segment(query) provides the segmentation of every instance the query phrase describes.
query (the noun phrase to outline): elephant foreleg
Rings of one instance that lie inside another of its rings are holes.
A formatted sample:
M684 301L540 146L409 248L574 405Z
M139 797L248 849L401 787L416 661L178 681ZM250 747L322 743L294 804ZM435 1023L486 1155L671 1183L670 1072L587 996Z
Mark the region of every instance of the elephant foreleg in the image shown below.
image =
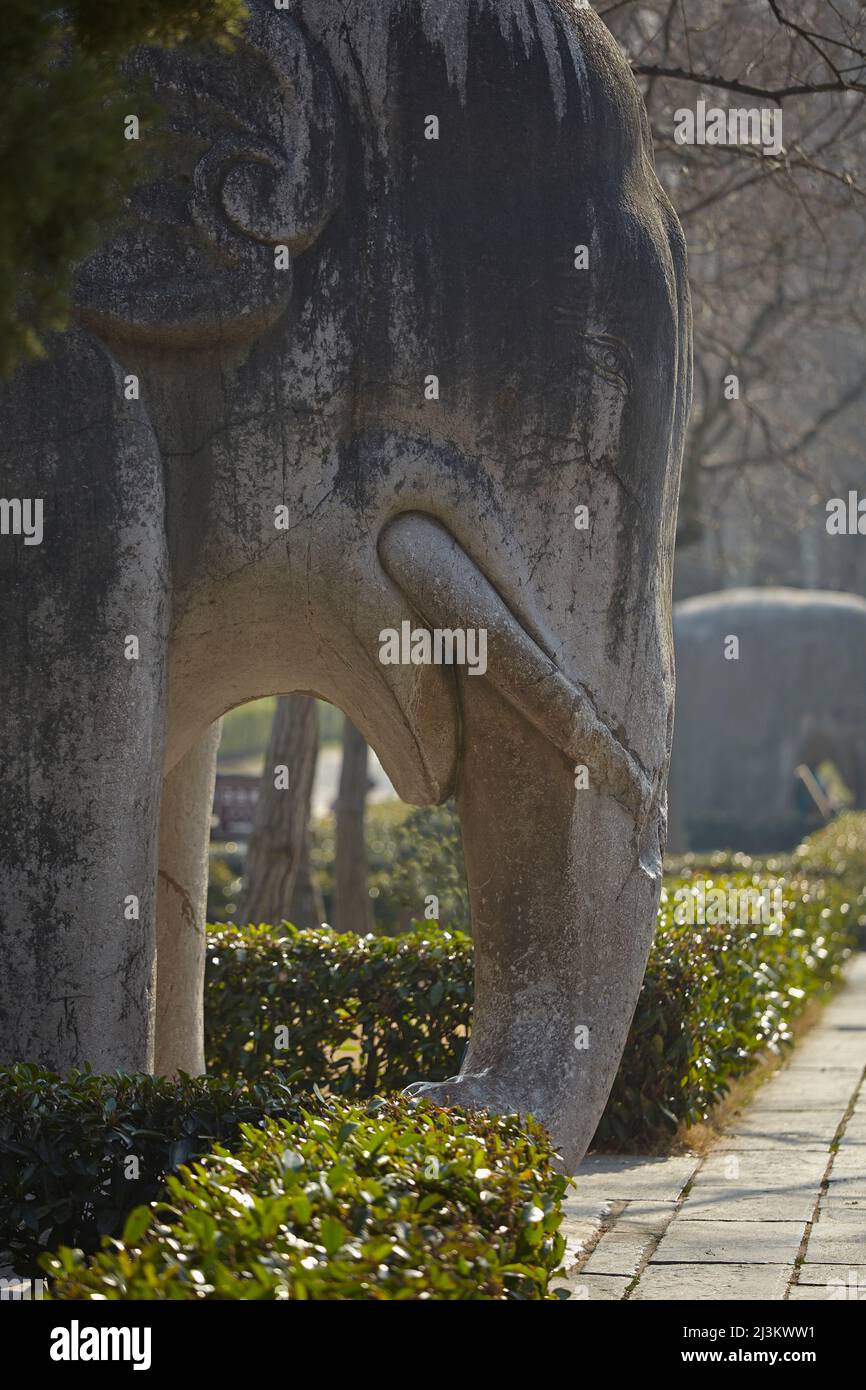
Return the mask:
M161 800L157 910L157 967L155 1073L174 1076L179 1070L195 1076L205 1070L203 1035L203 996L209 832L221 722L217 721L165 778Z
M20 535L0 539L0 625L4 648L0 665L0 982L0 1060L32 1060L62 1071L88 1063L96 1070L147 1071L152 1062L156 834L163 753L166 649L166 568L162 471L154 438L139 402L126 402L120 368L84 335L68 334L56 341L49 358L21 369L4 393L5 442L0 457L0 493L40 500L43 533L28 546Z
M459 1078L410 1089L441 1103L535 1114L556 1137L566 1167L570 1170L584 1153L594 1133L616 1073L646 967L660 885L660 860L641 850L638 828L621 804L593 790L575 791L572 765L533 728L513 715L497 692L480 680L464 700L464 759L458 802L470 886L476 972L473 1029ZM647 841L657 832L655 820L646 830Z

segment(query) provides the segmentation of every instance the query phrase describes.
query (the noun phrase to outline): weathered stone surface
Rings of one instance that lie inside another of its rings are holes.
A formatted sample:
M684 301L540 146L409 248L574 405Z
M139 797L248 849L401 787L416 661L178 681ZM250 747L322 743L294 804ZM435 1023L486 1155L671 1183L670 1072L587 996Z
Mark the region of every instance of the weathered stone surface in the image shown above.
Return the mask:
M685 1221L677 1218L671 1225L651 1258L651 1264L676 1264L685 1263L708 1264L792 1264L797 1255L806 1223L792 1220L771 1222L751 1221Z
M569 1295L568 1301L621 1301L630 1282L629 1277L594 1274L586 1274L582 1271L571 1279L556 1283L553 1287L560 1287L566 1289Z
M841 1142L844 1147L850 1148L856 1145L866 1144L866 1105L862 1096L857 1103L854 1111L848 1119L846 1123L843 1137Z
M732 1189L738 1191L749 1189L773 1190L809 1186L817 1193L829 1160L829 1155L820 1150L806 1149L802 1151L779 1149L768 1151L756 1150L731 1152L715 1149L706 1156L695 1179L692 1191L699 1194L704 1186Z
M794 774L797 765L833 761L854 793L858 807L866 806L866 600L855 595L770 587L728 590L683 601L675 606L674 625L678 672L678 703L670 785L671 851L729 845L749 850L781 848L796 843L803 829ZM725 642L731 635L739 638L739 659L725 659Z
M801 1283L791 1287L787 1295L786 1301L793 1302L822 1301L860 1302L866 1300L866 1284L862 1281L848 1285L848 1271L840 1269L837 1280L823 1281L814 1285Z
M563 1267L568 1270L585 1258L588 1250L597 1237L601 1225L600 1221L591 1221L579 1222L565 1220L560 1229L566 1243L563 1259Z
M204 1041L201 1024L206 942L204 924L206 915L210 821L220 729L218 720L164 779L160 808L157 916L157 974L154 1070L159 1076L182 1071L194 1076L205 1070Z
M745 1188L737 1183L713 1186L705 1182L693 1186L679 1219L687 1221L693 1220L730 1221L738 1222L807 1221L812 1217L816 1202L816 1184L794 1186L778 1183L769 1188Z
M782 1299L791 1272L787 1266L743 1263L709 1264L680 1263L667 1265L651 1264L644 1271L637 1286L630 1295L630 1301L670 1301L713 1300L728 1301Z
M630 1229L658 1236L664 1231L677 1210L677 1202L670 1200L631 1200L626 1203L617 1219L617 1227L621 1229Z
M831 1198L858 1198L866 1199L866 1162L861 1158L856 1165L835 1163L828 1180L828 1191Z
M718 1145L718 1151L738 1151L787 1149L800 1152L806 1149L816 1149L826 1153L829 1162L829 1147L836 1133L841 1116L833 1111L814 1111L805 1115L800 1111L781 1112L774 1109L761 1109L759 1104L749 1109L746 1115L736 1119L731 1129L724 1134Z
M692 1155L659 1158L653 1157L599 1155L587 1158L580 1167L575 1179L577 1195L584 1201L597 1194L613 1200L654 1202L676 1201L699 1165L699 1158Z
M0 1059L33 1060L64 1067L89 1061L96 1070L141 1070L151 1066L153 1047L157 830L165 728L169 565L165 529L165 483L154 432L141 403L124 400L122 370L100 345L77 331L56 341L48 358L23 366L2 394L3 439L0 443L0 494L6 498L44 498L43 543L25 547L19 536L0 537L0 758L5 786L0 803ZM140 660L125 658L127 635L140 639Z
M834 1195L829 1191L822 1193L819 1210L818 1220L822 1223L826 1221L835 1221L852 1226L861 1225L866 1230L866 1201L855 1198L840 1197L838 1193Z
M805 1265L837 1264L858 1265L866 1264L866 1219L857 1220L825 1219L817 1221L812 1229L806 1250Z
M825 1079L829 1082L837 1079L841 1087L843 1081L850 1084L853 1092L860 1080L861 1072L859 1068L851 1064L847 1059L834 1064L832 1057L834 1053L838 1057L840 1051L838 1040L834 1039L819 1048L804 1050L803 1058L795 1058L789 1069L791 1074L811 1073L811 1080Z
M830 1190L834 1193L835 1185L841 1182L860 1185L858 1191L850 1190L845 1192L845 1196L866 1195L866 1145L848 1139L846 1134L833 1158L829 1176ZM841 1195L837 1190L835 1196Z
M608 1213L611 1205L610 1201L598 1192L589 1191L585 1194L571 1189L567 1194L562 1203L563 1220L577 1224L599 1224Z
M459 1078L430 1092L435 1099L533 1112L550 1125L569 1167L584 1153L609 1092L643 977L660 887L673 688L669 593L679 462L690 391L689 316L682 233L653 173L647 118L625 60L596 13L551 1L297 0L286 10L252 0L249 30L233 51L142 52L131 66L154 81L170 134L164 168L132 198L132 216L79 271L76 290L83 329L60 340L49 362L22 371L5 393L14 445L4 457L4 492L46 498L46 545L25 550L4 540L3 681L3 950L8 979L0 1015L0 1057L137 1069L153 1066L153 974L160 786L227 708L268 693L310 692L340 705L374 748L402 798L422 805L458 795L477 947L472 1041ZM381 664L380 633L403 624L488 629L487 674L444 665ZM177 956L178 992L198 998L198 956ZM163 1067L196 1052L200 1022L189 1018L175 1056L159 1052ZM140 660L123 658L127 632L141 635ZM125 894L141 901L135 927L122 918ZM138 377L140 401L124 404L124 375ZM575 506L588 506L592 529L575 529ZM424 140L427 114L439 117L439 140ZM588 767L589 787L575 790L575 763ZM589 268L575 268L575 246L586 244Z
M761 1087L759 1102L761 1112L776 1111L782 1112L801 1111L833 1111L838 1117L846 1108L854 1088L859 1080L859 1074L855 1069L823 1072L810 1071L803 1067L796 1070L787 1070Z
M830 1191L820 1199L821 1219L857 1220L862 1215L866 1219L866 1196L860 1197L849 1197L834 1195Z
M571 1190L562 1203L562 1222L560 1230L566 1242L566 1250L563 1259L564 1266L568 1268L580 1258L596 1237L604 1221L608 1218L611 1204L600 1195L582 1197Z
M580 1271L581 1275L599 1275L632 1278L636 1272L641 1261L655 1242L655 1237L644 1229L618 1225L603 1235Z
M811 1264L807 1262L798 1271L798 1286L815 1286L842 1296L838 1285L844 1285L847 1291L866 1295L866 1262L858 1265L840 1264Z

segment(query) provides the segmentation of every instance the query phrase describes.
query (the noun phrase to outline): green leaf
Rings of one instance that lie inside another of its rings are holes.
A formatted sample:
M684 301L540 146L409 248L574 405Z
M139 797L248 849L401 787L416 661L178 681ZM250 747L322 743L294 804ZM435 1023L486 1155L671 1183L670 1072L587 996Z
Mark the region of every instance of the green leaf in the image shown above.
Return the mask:
M131 1211L126 1220L123 1227L122 1240L126 1246L136 1246L151 1224L152 1213L147 1206L138 1206Z

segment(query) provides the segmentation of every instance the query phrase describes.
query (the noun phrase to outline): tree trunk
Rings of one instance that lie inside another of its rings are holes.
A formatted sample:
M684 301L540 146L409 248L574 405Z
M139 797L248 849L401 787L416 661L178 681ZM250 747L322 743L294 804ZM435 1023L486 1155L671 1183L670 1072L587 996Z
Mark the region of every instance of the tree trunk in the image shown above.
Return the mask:
M309 820L301 849L301 858L292 898L289 919L297 927L310 928L320 926L325 918L325 908L321 890L312 868L311 857L311 834Z
M362 935L371 929L372 919L368 890L364 821L367 788L367 743L350 720L346 717L343 738L343 755L338 800L336 806L335 886L334 927L339 932L354 931Z
M260 793L247 857L241 921L276 922L290 918L308 830L312 789L318 752L318 709L314 699L293 694L278 701L267 749Z

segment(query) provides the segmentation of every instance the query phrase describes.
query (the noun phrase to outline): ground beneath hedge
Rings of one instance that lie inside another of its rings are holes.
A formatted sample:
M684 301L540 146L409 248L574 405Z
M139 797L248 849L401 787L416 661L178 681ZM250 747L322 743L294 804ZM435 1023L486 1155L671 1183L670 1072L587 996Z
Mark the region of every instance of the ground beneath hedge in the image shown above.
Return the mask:
M601 1156L585 1160L576 1176L576 1189L566 1200L564 1229L568 1242L566 1287L571 1300L804 1300L852 1298L866 1300L866 954L861 952L846 971L847 985L823 1012L820 1021L744 1110L736 1114L705 1155L653 1158Z

